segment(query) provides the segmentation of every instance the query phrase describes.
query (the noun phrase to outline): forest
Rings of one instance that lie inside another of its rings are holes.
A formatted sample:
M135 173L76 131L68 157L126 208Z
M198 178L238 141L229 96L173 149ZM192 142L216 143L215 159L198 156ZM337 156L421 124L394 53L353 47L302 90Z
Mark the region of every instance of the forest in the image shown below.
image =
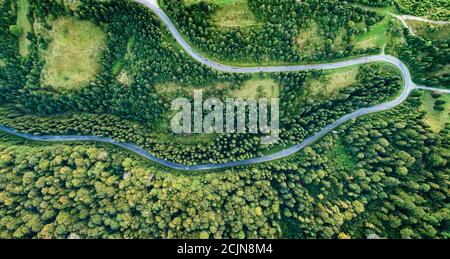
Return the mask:
M449 238L448 188L449 130L448 124L441 132L433 133L421 119L426 113L420 110L422 93L416 91L406 104L387 113L372 115L341 127L336 134L330 135L291 158L250 168L235 168L220 172L180 175L147 163L123 151L106 146L79 144L50 145L30 142L4 135L0 137L0 238L266 238L366 238L370 236L380 238Z
M235 25L225 27L215 24L214 17L220 6L204 2L188 5L183 1L174 1L168 0L160 2L164 9L176 23L180 29L198 49L219 60L238 64L245 63L259 63L270 64L280 62L291 62L296 63L307 61L319 61L337 59L354 56L378 53L380 49L373 47L358 49L350 44L351 38L367 32L369 26L381 21L383 17L377 13L335 1L290 1L278 0L274 1L254 0L248 0L248 7L259 24L248 28ZM313 30L317 30L316 41L322 45L304 54L299 47L298 41L302 40L301 31ZM315 20L310 19L317 16ZM337 41L342 43L336 45ZM222 8L232 8L226 6Z
M450 131L450 99L436 92L414 91L406 102L395 109L348 122L317 142L291 157L268 163L216 171L183 173L154 164L116 147L97 143L49 143L33 142L0 133L0 238L339 238L450 238L448 198ZM391 100L403 90L403 79L396 68L384 63L374 63L341 69L300 72L245 74L219 72L194 61L180 47L156 16L145 7L129 0L102 1L84 0L72 2L48 0L0 0L0 124L37 135L86 135L110 137L118 141L136 144L159 158L190 165L236 161L268 154L297 144L345 114ZM341 1L329 0L316 1L257 0L239 1L231 7L211 1L190 1L160 0L160 4L190 44L203 55L225 64L244 65L271 65L327 62L382 53L393 55L407 63L417 84L449 89L449 36L429 38L425 35L414 35L388 14L386 10L448 21L448 1L358 0ZM280 98L281 141L275 145L261 146L258 135L245 134L175 135L169 130L170 102L174 98L191 96L194 89L202 89L206 96L254 96L255 92ZM226 13L234 8L246 13L246 20L237 19L241 13Z

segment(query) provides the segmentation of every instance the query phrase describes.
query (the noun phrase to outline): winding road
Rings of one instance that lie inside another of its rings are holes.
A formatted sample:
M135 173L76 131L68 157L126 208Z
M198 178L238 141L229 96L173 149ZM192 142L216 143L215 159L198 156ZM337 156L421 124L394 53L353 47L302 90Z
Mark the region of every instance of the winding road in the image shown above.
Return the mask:
M337 127L349 121L365 115L388 110L398 106L406 100L411 92L416 89L430 90L450 94L450 90L431 88L417 85L413 83L412 78L407 66L400 60L392 56L386 55L379 55L363 57L344 61L324 64L306 65L284 66L252 67L241 67L229 66L218 63L202 56L195 51L186 41L178 31L167 15L162 11L155 0L135 0L138 2L150 8L163 22L181 46L192 58L205 65L214 69L224 72L240 73L279 72L284 72L303 71L315 69L333 69L375 62L387 62L397 67L401 72L403 76L405 86L401 94L394 100L381 104L370 107L359 109L338 119L314 135L306 139L299 144L271 155L220 164L206 164L190 166L176 163L158 158L139 147L133 144L127 143L122 143L109 138L90 136L40 136L18 132L14 129L0 125L0 131L8 133L23 138L36 141L55 142L74 142L87 141L111 144L126 149L151 161L176 170L187 171L200 171L220 169L238 166L250 165L272 161L288 157L296 153L320 139Z

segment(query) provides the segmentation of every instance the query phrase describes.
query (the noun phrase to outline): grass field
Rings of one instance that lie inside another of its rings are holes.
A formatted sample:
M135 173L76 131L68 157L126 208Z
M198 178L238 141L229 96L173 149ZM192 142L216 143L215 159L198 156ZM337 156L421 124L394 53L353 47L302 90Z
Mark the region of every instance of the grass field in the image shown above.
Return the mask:
M29 53L29 48L30 42L26 37L28 33L32 31L32 27L30 21L29 21L27 16L29 12L29 4L27 0L19 0L18 3L17 24L22 30L22 34L20 38L19 45L19 52L22 57L27 57Z
M70 18L63 18L53 22L53 28L50 33L52 40L48 49L45 54L45 64L42 73L42 81L45 85L49 85L59 90L70 90L84 85L90 80L94 78L101 68L99 63L101 51L106 47L106 41L107 37L100 27L88 21L80 21Z
M422 103L421 110L427 112L423 120L426 124L430 126L431 130L434 132L439 132L444 129L446 124L450 122L450 96L443 94L440 98L434 99L429 91L425 91L422 96ZM446 101L445 107L445 111L437 111L433 108L437 100L441 100Z
M322 77L318 79L308 79L305 85L306 93L306 98L314 100L320 100L324 98L329 98L338 95L341 90L357 82L357 76L359 72L359 66L355 66L351 67L338 69L331 71L326 71Z
M0 68L4 67L6 64L6 62L4 60L0 59Z
M259 78L255 75L253 78L245 82L241 87L241 88L232 92L232 97L248 99L249 98L275 98L279 97L280 93L280 87L275 80L268 78Z

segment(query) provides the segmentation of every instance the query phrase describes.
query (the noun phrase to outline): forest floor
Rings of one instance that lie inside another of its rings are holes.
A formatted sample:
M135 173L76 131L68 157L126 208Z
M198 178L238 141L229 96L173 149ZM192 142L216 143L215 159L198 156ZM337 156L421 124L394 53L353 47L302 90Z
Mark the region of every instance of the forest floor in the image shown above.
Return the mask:
M28 56L29 52L29 48L30 42L27 37L28 32L32 32L32 27L30 21L29 21L27 16L29 12L29 4L28 0L19 0L18 3L17 24L22 30L22 34L20 38L19 45L19 53L20 53L22 57L24 57Z
M59 90L69 90L83 85L93 78L99 72L101 67L99 63L101 52L106 46L106 35L101 28L89 21L80 21L70 18L59 19L53 22L53 30L49 32L52 39L48 49L45 54L45 64L42 73L42 82Z

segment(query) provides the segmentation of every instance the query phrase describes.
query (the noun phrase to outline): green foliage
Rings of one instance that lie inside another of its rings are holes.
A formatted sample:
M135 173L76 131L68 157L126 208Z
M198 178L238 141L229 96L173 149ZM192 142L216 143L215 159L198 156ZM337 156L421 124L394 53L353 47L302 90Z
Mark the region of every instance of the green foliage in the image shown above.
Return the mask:
M34 143L0 134L0 238L305 238L365 238L373 233L384 238L448 238L450 233L448 199L450 131L448 125L435 132L425 122L420 93L414 93L408 102L401 107L350 122L310 147L289 158L259 165L211 172L182 174L148 163L126 152L106 145ZM215 136L209 141L198 143L194 136L174 137L158 126L167 119L168 104L164 101L177 95L162 96L157 86L174 83L181 88L174 92L198 88L220 95L239 90L251 75L219 73L195 62L182 52L152 13L134 2L122 0L100 1L81 0L74 9L60 1L30 0L29 18L44 29L21 35L16 30L17 17L12 0L3 0L0 4L0 59L2 63L0 70L0 124L13 126L20 131L39 134L75 134L107 136L123 142L135 143L159 157L186 164L229 161L254 157L274 149L296 144L346 113L386 101L400 91L402 83L400 75L386 64L361 65L355 81L332 94L315 99L308 98L309 82L323 79L328 72L318 71L273 74L269 79L281 85L281 146L259 147L259 136L240 134ZM362 54L378 53L378 49L356 51L349 43L351 38L365 33L370 26L379 24L383 17L374 12L339 1L322 1L248 0L248 7L258 21L258 27L218 29L211 17L218 11L215 4L197 3L187 6L180 1L164 1L164 6L184 34L202 51L227 62L294 62L328 60ZM92 80L74 89L58 92L42 84L42 70L45 65L45 50L53 43L44 31L51 31L53 22L64 17L95 23L109 36L100 58L101 68ZM416 83L444 87L448 86L448 39L429 41L409 35L406 44L395 51L411 66ZM318 34L324 38L325 48L309 56L298 50L295 41L300 31L307 28L312 19L318 26ZM29 40L29 55L22 57L19 52L19 36ZM356 0L349 2L375 6L389 6L391 1L372 1ZM447 106L437 94L433 94L435 110ZM132 79L125 83L117 78L123 70ZM345 50L337 49L334 43L341 36ZM231 85L229 89L214 89L217 84Z
M42 117L13 112L11 109L1 109L0 114L0 124L10 126L22 131L37 134L69 135L76 134L102 136L111 137L122 142L128 142L136 144L158 157L185 164L214 163L220 163L260 156L265 152L269 151L275 146L268 146L264 147L259 144L260 139L258 135L250 134L222 134L205 143L199 143L194 136L181 136L185 141L176 141L177 136L170 132L159 132L144 125L110 115L84 114L77 113L63 116ZM334 121L343 115L359 108L366 107L383 102L398 93L401 87L401 77L388 66L379 64L360 67L357 82L337 92L331 97L315 101L308 98L302 100L296 97L306 91L304 83L311 79L318 80L322 78L314 77L314 73L321 75L322 71L277 74L275 79L282 85L281 100L281 141L277 147L299 143L307 137L321 130L325 125ZM160 123L170 124L168 119ZM186 137L193 141L186 141Z
M418 36L409 35L406 36L407 44L403 45L398 51L400 58L410 65L415 82L424 85L437 87L448 88L450 80L450 74L447 67L450 66L450 60L448 57L448 53L450 52L449 39L443 40L430 41Z
M187 5L182 1L167 0L161 1L165 11L169 14L183 34L201 51L219 60L239 64L244 63L269 64L282 62L295 63L307 61L332 60L357 55L378 53L380 49L374 48L356 50L350 43L351 37L364 31L351 28L350 24L360 23L367 30L369 26L381 21L383 17L375 12L365 10L359 7L354 7L346 3L334 1L321 1L309 0L305 1L265 0L248 0L248 7L256 17L260 25L249 28L234 27L225 29L215 24L214 16L219 7L213 3L200 2L200 3ZM328 42L326 48L313 53L305 53L297 47L296 39L301 30L306 30L312 19L320 25L320 35L325 38L324 42ZM333 42L340 36L343 29L344 31L343 40L345 47L341 49L334 46Z
M215 174L195 176L174 176L140 162L134 157L108 148L78 145L57 145L53 146L23 143L19 140L10 140L4 135L0 143L0 238L68 238L75 235L85 238L266 238L276 238L280 232L276 216L280 205L275 191L270 184L271 177L269 172L244 170L240 172L225 172L219 175Z
M432 133L426 124L421 122L422 113L418 111L421 96L411 98L408 103L384 114L378 114L358 120L354 124L342 127L339 131L339 138L335 135L328 136L318 144L306 149L299 155L282 162L266 166L274 173L280 195L283 200L284 235L293 238L339 238L343 236L354 238L365 238L374 233L383 238L446 238L449 228L448 224L449 212L447 204L448 178L450 174L448 163L449 129L437 134ZM336 157L327 155L330 150L335 150L337 140L346 147L345 154L355 161L343 167L341 163L335 163Z
M76 236L84 238L345 238L365 238L373 233L383 238L447 238L449 231L448 227L449 213L447 204L449 168L449 129L436 135L420 122L420 95L412 98L406 104L387 113L368 117L342 127L334 134L294 156L283 160L251 167L229 169L219 173L173 174L153 165L145 163L125 152L105 146L72 144L56 145L32 143L4 135L0 136L0 232L1 238L66 238ZM340 157L351 157L352 163L335 163L336 151Z
M20 26L16 25L11 25L9 29L9 30L14 36L19 37L23 34L23 30Z
M383 7L392 6L395 0L349 0L348 2L358 3L361 4L374 7Z
M429 16L432 18L437 20L441 19L450 20L450 2L446 0L394 0L397 8L402 12L408 14L419 16Z

